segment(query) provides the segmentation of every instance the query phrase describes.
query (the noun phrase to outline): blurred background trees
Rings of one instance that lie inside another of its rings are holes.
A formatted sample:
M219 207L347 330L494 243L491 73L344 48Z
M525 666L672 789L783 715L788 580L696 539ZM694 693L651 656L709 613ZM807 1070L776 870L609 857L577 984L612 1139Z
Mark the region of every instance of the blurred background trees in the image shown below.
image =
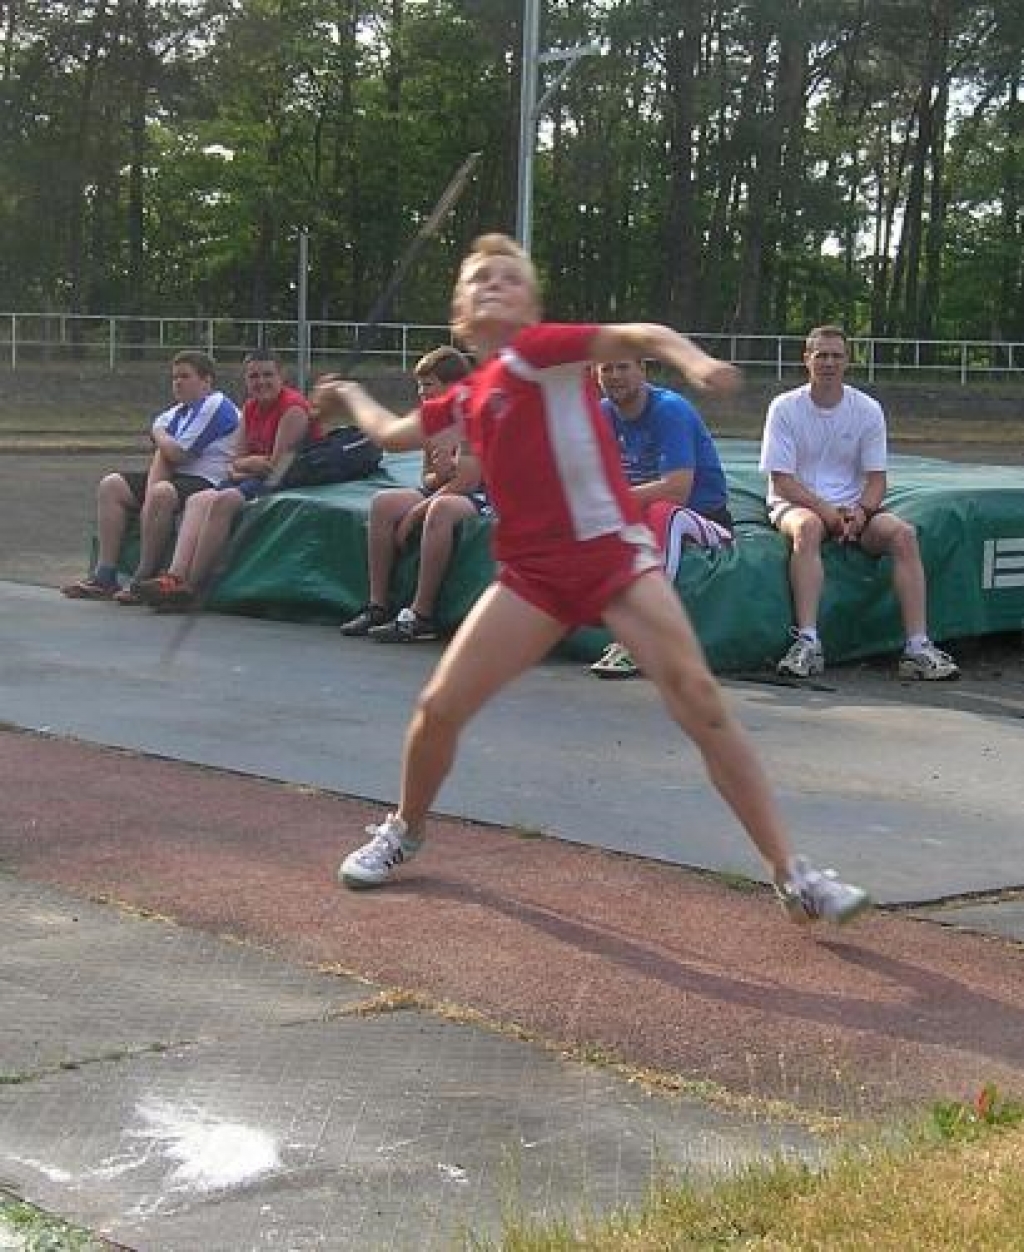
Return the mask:
M540 122L535 174L533 253L546 278L548 312L561 318L657 317L697 332L798 333L817 320L839 320L859 334L1024 339L1024 9L1019 0L749 0L545 0L542 48L601 42L604 54L585 58L554 95ZM425 213L469 150L485 151L478 174L436 245L428 249L392 313L397 320L444 321L454 264L473 234L514 225L522 0L0 0L0 310L294 317L297 233L310 231L310 317L362 318Z

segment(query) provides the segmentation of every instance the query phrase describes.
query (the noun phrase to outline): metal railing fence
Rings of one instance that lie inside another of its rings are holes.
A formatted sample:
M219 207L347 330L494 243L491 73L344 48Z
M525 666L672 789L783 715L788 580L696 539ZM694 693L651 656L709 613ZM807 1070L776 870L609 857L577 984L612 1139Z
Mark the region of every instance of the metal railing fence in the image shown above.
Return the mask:
M26 313L0 313L0 358L12 371L28 363L89 362L112 371L127 363L161 360L180 348L201 348L221 363L237 362L256 346L268 347L296 368L300 381L316 370L327 370L352 351L407 371L418 356L451 338L445 324L386 323L367 334L367 324L356 322L241 319L214 317L175 317ZM953 381L965 386L975 382L1019 382L1024 376L1024 343L986 340L907 339L855 336L850 339L852 363L858 375L870 382L908 377ZM754 373L780 381L802 372L803 336L786 335L737 335L694 332L694 336L710 351Z

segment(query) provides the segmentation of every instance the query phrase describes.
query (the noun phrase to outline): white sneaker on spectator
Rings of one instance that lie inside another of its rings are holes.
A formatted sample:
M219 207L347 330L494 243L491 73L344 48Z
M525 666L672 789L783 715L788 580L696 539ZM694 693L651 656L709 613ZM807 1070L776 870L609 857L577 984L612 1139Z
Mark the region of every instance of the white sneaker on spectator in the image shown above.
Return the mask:
M871 906L870 898L865 889L840 881L834 870L818 870L804 856L793 859L789 881L775 888L779 898L791 920L799 924L820 920L839 925L850 921Z
M825 667L823 649L820 640L812 640L794 630L794 641L785 655L779 662L776 668L778 674L800 678L821 674Z
M422 841L409 839L407 823L396 814L388 814L381 824L369 824L365 832L373 837L368 842L347 856L340 866L338 873L339 880L348 887L356 889L376 887L384 883L396 867L412 859L418 851Z
M900 678L918 679L926 681L939 681L957 679L960 675L959 668L951 656L937 647L929 641L913 651L905 650L899 661L898 672Z

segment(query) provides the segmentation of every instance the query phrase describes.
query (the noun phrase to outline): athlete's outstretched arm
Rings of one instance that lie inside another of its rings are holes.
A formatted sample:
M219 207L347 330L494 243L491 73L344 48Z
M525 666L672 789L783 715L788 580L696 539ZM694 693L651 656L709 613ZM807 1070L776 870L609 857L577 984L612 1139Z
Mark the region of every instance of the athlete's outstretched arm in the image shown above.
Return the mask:
M329 417L341 411L347 413L374 442L389 451L404 451L422 448L426 442L418 409L400 417L379 403L357 383L341 380L333 376L326 376L318 382L310 400L314 411L319 416Z
M606 324L598 328L591 346L591 359L596 363L634 357L654 357L676 370L695 386L728 395L740 386L741 372L734 366L708 354L690 339L669 327L653 323Z

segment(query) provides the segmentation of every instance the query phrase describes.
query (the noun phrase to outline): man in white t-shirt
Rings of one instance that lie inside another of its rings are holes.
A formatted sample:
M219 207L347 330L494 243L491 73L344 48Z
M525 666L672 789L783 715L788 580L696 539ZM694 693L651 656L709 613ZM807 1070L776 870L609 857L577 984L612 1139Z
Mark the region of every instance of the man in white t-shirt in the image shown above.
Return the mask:
M849 359L845 331L829 324L809 332L803 357L810 383L776 397L769 406L762 441L760 469L769 476L768 505L770 521L792 544L789 571L795 620L794 642L776 668L781 675L804 678L824 671L824 655L817 628L817 613L825 577L820 548L826 540L857 545L870 556L890 555L893 563L893 586L903 617L906 642L899 664L899 677L937 681L959 677L954 660L930 641L926 621L926 582L914 526L884 510L887 457L885 418L878 401L843 382Z

